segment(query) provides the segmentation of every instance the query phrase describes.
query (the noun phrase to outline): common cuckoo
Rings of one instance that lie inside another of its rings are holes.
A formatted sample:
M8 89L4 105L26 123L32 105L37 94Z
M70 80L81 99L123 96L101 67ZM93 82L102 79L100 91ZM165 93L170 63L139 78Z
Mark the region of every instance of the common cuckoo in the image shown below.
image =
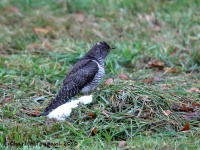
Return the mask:
M41 116L45 116L58 107L67 102L73 97L79 93L86 94L92 91L97 87L104 75L104 60L105 58L109 53L112 48L105 42L103 41L101 42L97 42L80 60L75 64L71 70L66 76L63 82L62 88L61 88L56 97L49 105L44 111L41 115Z

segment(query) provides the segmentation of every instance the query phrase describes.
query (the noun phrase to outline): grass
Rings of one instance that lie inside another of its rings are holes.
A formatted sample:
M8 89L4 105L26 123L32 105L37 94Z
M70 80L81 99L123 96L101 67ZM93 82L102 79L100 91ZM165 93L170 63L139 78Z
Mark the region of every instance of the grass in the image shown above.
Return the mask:
M78 0L73 1L69 0L63 1L50 0L42 1L22 0L18 1L10 0L1 0L0 5L0 101L0 149L47 149L52 148L65 149L199 149L199 133L200 129L199 122L199 106L192 107L192 104L200 104L199 92L187 92L192 88L200 88L199 62L200 40L199 34L200 28L199 20L200 4L198 0L155 1L121 0L117 1L107 0L82 1ZM94 92L94 103L76 108L68 119L63 122L58 122L41 117L37 118L30 115L43 111L58 90L66 73L73 65L96 41L106 41L116 48L106 59L106 75L100 86ZM148 64L154 60L164 63L161 67L155 66L149 69ZM191 129L187 132L178 132L188 121ZM183 111L175 107L175 103L181 107L192 108L193 112ZM115 83L106 86L105 81L109 78L113 78ZM130 80L124 80L117 76L122 73L127 75ZM172 111L170 115L164 114L168 110ZM121 146L122 141L127 143Z

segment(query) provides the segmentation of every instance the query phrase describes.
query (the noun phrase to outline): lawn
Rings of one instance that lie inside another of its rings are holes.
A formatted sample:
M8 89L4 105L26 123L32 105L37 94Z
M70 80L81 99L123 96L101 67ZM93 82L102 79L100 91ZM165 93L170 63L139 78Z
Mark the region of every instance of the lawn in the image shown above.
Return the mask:
M125 149L200 149L200 18L200 0L142 0L44 0L0 0L0 149L38 149ZM77 108L73 109L71 116L62 122L35 116L43 111L58 91L66 74L77 60L83 56L96 41L105 41L117 49L111 51L105 62L106 68L106 75L98 88L93 93L94 99L90 105L82 105Z

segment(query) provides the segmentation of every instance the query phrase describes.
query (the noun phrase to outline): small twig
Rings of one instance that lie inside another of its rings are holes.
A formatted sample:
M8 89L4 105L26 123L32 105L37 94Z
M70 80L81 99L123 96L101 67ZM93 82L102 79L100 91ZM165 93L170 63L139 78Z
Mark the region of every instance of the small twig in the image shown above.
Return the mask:
M49 96L53 96L55 95L47 91L40 89L39 88L40 91L45 93L46 94L51 95Z

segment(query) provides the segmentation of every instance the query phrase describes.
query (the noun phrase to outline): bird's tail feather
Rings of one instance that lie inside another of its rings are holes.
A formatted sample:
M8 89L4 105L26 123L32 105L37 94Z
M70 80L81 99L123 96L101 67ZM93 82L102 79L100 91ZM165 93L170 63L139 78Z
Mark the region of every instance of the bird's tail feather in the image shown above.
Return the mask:
M54 100L45 108L44 112L39 115L40 116L46 116L53 110L60 106L68 101L77 94L79 93L79 90L76 88L70 89L70 90L65 86L63 86L59 92Z

